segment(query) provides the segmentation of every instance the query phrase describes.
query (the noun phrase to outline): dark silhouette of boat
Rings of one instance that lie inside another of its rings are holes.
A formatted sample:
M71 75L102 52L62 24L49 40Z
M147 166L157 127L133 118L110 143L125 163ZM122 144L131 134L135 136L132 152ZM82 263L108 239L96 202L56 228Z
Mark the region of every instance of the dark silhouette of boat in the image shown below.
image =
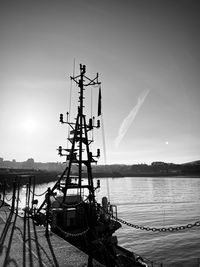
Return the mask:
M118 245L117 237L113 234L122 226L117 220L117 207L109 203L107 197L102 197L102 204L96 202L95 195L95 191L100 188L100 179L95 186L92 171L92 164L96 164L97 159L100 155L100 151L98 148L95 156L90 150L90 145L93 141L93 135L89 134L96 128L100 128L100 119L96 120L93 116L87 120L84 111L84 91L90 86L99 87L98 112L98 118L101 114L101 84L98 79L98 72L94 79L90 79L85 75L86 71L85 65L80 65L80 74L70 78L79 88L79 97L76 121L71 123L68 112L65 122L62 114L60 114L60 122L68 124L70 128L68 139L71 147L67 148L58 147L58 154L66 157L66 167L53 187L49 188L44 201L38 209L33 218L37 224L46 224L47 234L50 226L52 232L53 232L88 254L88 266L93 266L93 259L97 260L104 265L110 267L119 266L147 266L140 257L137 258L134 253ZM75 167L77 170L78 175L74 176L71 169ZM83 175L83 168L84 170L84 178Z

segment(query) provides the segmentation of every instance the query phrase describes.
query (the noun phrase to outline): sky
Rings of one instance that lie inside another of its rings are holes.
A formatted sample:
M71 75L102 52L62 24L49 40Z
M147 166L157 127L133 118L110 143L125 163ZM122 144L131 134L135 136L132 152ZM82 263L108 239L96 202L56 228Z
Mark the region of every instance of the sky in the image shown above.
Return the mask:
M66 148L67 126L59 124L59 114L68 112L70 103L70 88L72 88L72 119L77 109L77 86L71 85L70 78L75 68L75 74L79 74L79 64L86 64L87 77L94 77L98 71L101 83L102 97L102 108L104 131L95 133L96 143L92 146L103 148L102 136L105 136L105 144L106 161L103 152L99 163L116 164L125 164L150 163L154 161L160 161L182 163L200 159L200 107L199 103L200 97L200 53L199 49L200 45L199 29L200 21L200 2L193 0L137 0L111 1L82 0L54 1L48 0L28 1L14 1L0 0L0 156L7 160L24 161L31 157L37 162L50 162L62 161L56 150L60 144ZM86 93L89 99L93 99L93 112L96 117L95 105L98 94L97 88L92 88Z

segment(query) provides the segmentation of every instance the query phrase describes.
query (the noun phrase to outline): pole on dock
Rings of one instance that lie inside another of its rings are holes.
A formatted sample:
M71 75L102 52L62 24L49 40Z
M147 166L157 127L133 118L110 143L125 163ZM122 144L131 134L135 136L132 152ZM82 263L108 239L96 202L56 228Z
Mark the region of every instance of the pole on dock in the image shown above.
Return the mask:
M4 205L6 192L6 183L4 179L3 184L3 188L2 193L3 191L2 195L2 199L1 197L1 193L0 195L1 205L0 203L0 208ZM1 182L0 185L1 187Z
M51 191L49 186L47 194L47 203L46 218L46 229L45 233L46 237L49 237L49 228L48 230L49 222L49 216L50 202L50 193Z
M6 181L4 179L3 188L3 201L2 199L3 203L4 204L6 192Z
M13 192L12 201L11 212L14 212L15 202L16 188L16 178L13 182Z
M32 198L32 204L31 209L32 211L32 215L35 215L35 211L34 207L35 201L34 202L35 192L35 176L33 176L33 185Z

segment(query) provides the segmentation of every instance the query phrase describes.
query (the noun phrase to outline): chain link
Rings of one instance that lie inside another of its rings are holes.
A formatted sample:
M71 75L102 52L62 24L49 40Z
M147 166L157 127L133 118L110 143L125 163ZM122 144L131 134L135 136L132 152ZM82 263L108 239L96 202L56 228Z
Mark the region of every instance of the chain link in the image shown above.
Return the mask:
M6 195L5 193L5 198L8 202L12 200L13 197L11 196L10 200Z
M43 193L39 194L34 193L35 194L33 195L38 197L44 195L46 193L47 193L48 190L44 191ZM31 190L30 190L32 194L34 192Z
M111 216L112 218L121 223L134 228L142 230L157 232L164 232L168 231L170 232L183 230L188 229L195 227L199 227L200 225L200 221L198 221L192 224L191 223L183 226L169 227L168 228L162 227L164 228L147 227L139 225L136 225L125 221L121 219L114 216Z
M85 230L79 233L74 234L67 232L63 230L58 226L55 227L58 229L63 235L64 233L65 238L70 237L78 237L83 235L87 233L89 229L88 227L86 230Z
M167 227L169 228L163 227L164 228L148 227L144 226L130 223L119 218L115 216L109 212L105 212L109 215L115 220L130 227L137 229L149 231L156 232L165 232L169 231L170 232L183 230L188 229L190 229L194 227L199 227L200 225L200 221L196 221L195 223L190 223L186 225L171 227L173 226ZM106 211L100 206L99 208L104 212Z

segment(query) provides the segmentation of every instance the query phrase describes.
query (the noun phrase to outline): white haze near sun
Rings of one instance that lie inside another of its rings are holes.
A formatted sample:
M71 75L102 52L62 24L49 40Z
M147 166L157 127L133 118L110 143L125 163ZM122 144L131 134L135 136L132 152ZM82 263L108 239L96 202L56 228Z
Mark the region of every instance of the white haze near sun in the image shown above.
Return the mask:
M39 124L37 120L33 117L29 116L31 117L27 117L23 119L22 118L21 125L22 129L26 132L31 134L38 130L39 126Z

